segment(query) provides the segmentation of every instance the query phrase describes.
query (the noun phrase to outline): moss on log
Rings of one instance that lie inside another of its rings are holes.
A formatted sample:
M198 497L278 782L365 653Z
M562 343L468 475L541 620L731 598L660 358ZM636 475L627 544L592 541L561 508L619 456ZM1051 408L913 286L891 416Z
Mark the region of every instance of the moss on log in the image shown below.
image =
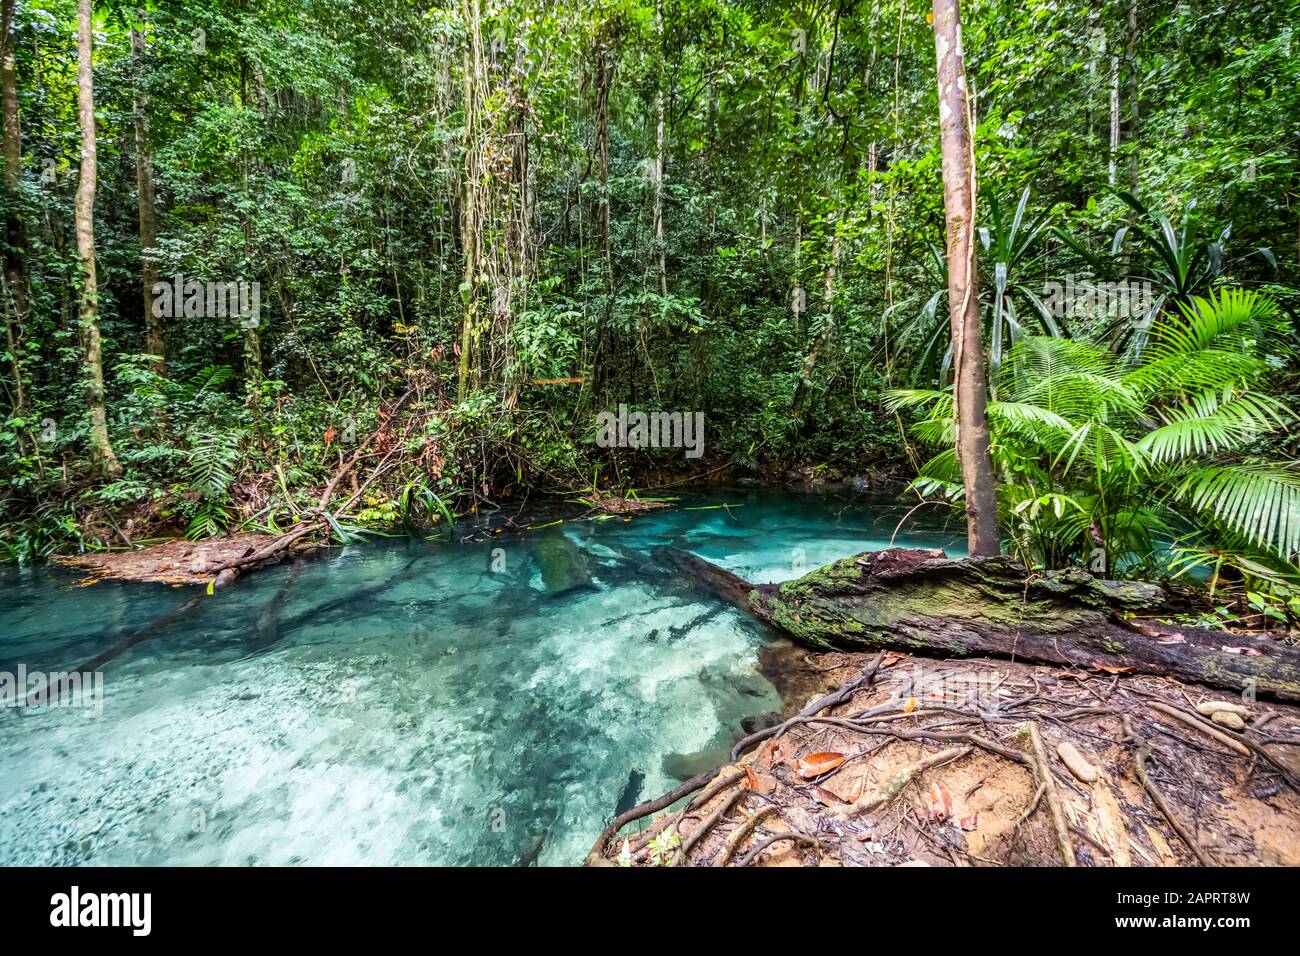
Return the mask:
M750 612L804 644L819 649L871 650L885 648L944 656L998 656L1085 668L1120 668L1289 700L1300 700L1300 650L1265 637L1250 637L1145 620L1142 633L1123 622L1125 613L1142 611L1157 615L1167 600L1162 588L1148 583L1098 580L1081 568L1030 574L1009 558L948 559L942 551L894 548L845 558L778 586L755 586L687 552L666 548L655 553L711 593Z

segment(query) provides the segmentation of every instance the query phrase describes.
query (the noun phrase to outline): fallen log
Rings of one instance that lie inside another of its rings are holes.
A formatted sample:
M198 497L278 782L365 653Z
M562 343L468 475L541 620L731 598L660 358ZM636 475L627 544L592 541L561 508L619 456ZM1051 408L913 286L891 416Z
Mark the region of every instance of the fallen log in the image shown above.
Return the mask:
M1153 674L1285 700L1300 700L1300 649L1264 637L1250 637L1144 619L1141 632L1123 622L1125 612L1158 612L1167 600L1163 589L1151 583L1098 580L1080 568L1030 574L1008 557L949 559L942 551L895 548L846 558L779 585L751 585L735 575L681 549L663 547L655 550L655 557L687 577L699 588L752 614L803 644L819 649L877 650L891 648L911 653L960 656L995 656L1082 668Z

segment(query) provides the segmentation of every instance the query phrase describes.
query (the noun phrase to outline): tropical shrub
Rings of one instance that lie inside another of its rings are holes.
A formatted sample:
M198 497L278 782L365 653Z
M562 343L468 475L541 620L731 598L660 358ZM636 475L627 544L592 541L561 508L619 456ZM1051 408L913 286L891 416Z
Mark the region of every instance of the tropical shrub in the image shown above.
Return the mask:
M1158 577L1200 569L1217 585L1227 568L1257 592L1300 580L1300 470L1295 463L1267 461L1261 454L1261 440L1282 431L1296 418L1293 410L1267 392L1269 380L1285 349L1286 326L1274 301L1253 291L1228 289L1191 299L1152 332L1151 343L1138 360L1128 360L1093 342L1029 336L1014 347L997 377L999 399L988 406L994 463L999 475L999 511L1010 549L1029 566L1053 568L1082 563L1098 571ZM923 407L928 412L912 429L923 442L947 447L923 467L914 487L956 501L963 493L955 452L955 423L951 390L896 390L887 397L892 408Z

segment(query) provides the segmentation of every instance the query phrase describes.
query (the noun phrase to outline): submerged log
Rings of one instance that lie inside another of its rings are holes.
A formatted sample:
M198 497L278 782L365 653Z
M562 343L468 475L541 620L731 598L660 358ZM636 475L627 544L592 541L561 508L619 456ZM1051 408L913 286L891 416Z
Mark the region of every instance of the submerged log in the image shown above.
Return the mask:
M1030 574L1008 557L950 559L940 550L887 549L840 560L780 585L751 585L732 573L677 548L659 548L655 556L691 578L702 589L749 612L806 645L819 649L869 650L891 648L911 653L963 656L996 656L1084 668L1153 674L1287 700L1300 700L1300 649L1266 638L1244 636L1145 619L1139 627L1124 620L1125 613L1140 611L1156 614L1166 605L1166 593L1156 584L1099 580L1080 568Z

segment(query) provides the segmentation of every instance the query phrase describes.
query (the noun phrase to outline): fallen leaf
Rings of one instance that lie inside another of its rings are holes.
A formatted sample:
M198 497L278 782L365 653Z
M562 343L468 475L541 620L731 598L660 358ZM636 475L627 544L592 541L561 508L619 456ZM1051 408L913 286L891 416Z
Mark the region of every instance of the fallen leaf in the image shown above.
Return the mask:
M805 779L811 779L825 774L841 765L847 759L846 755L836 752L816 752L801 758L799 762L799 775Z
M862 795L865 777L859 777L851 788L847 798L847 802L852 803L856 803Z
M977 829L978 823L978 812L961 818L958 823L963 831L973 831Z
M905 658L905 655L894 652L887 652L881 662L881 667L884 668L889 667Z
M1256 649L1248 647L1238 647L1224 646L1220 649L1226 653L1248 656L1261 656L1261 652Z
M1120 667L1104 665L1094 663L1095 670L1113 674L1129 673L1133 671L1133 667Z
M916 697L909 697L906 702L903 709L904 713L911 713L916 709L918 702Z
M1157 643L1164 645L1172 645L1185 643L1185 637L1181 634L1174 634L1159 640Z
M950 817L952 812L952 800L951 795L941 782L935 781L930 785L928 804L928 818L934 821L941 821Z
M744 769L747 777L742 786L758 794L769 794L775 789L775 780L770 776L756 772L747 764Z
M829 790L821 786L817 786L813 788L813 793L816 799L825 806L835 806L846 802Z

